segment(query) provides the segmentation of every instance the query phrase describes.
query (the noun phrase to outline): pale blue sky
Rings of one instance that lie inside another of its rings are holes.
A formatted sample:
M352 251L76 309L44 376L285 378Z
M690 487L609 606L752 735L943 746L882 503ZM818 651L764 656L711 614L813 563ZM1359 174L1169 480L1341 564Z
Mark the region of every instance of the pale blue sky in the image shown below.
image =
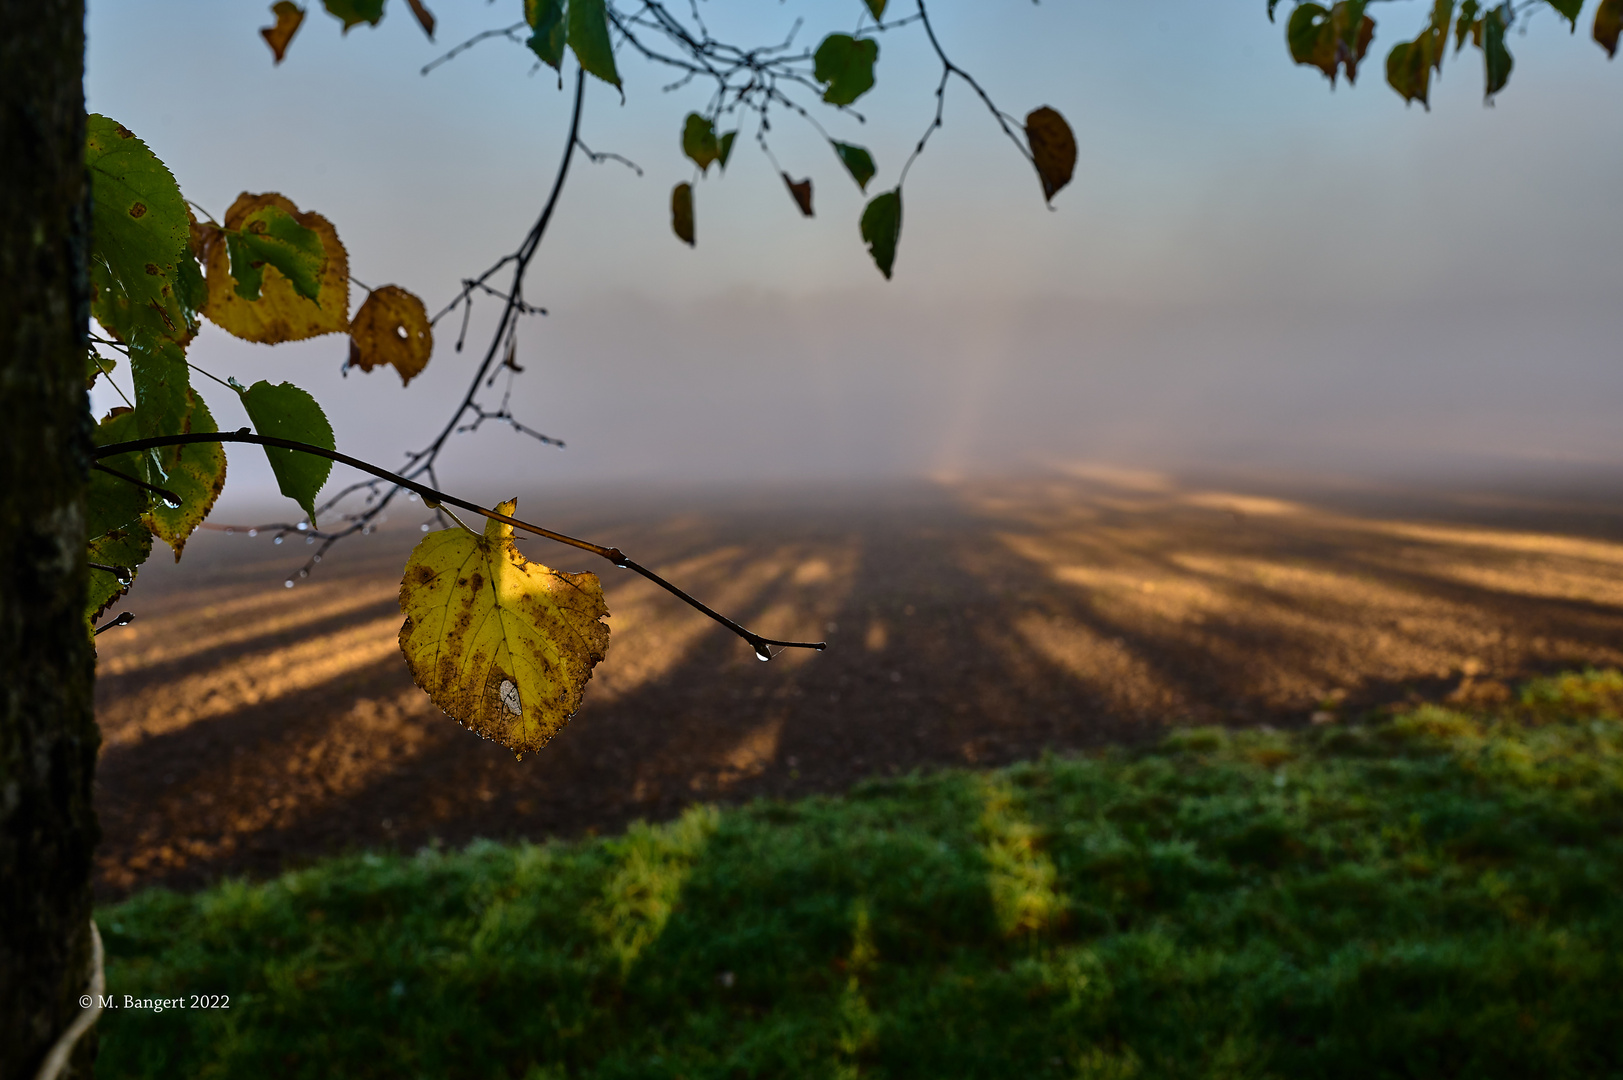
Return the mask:
M1588 4L1576 38L1548 13L1511 41L1516 74L1493 108L1483 108L1478 53L1449 57L1430 113L1407 107L1382 82L1385 50L1424 19L1418 1L1378 5L1381 28L1358 88L1332 91L1316 71L1292 65L1259 0L1141 3L940 0L931 8L947 50L1015 114L1049 103L1069 117L1082 148L1075 182L1046 210L1034 178L960 82L949 87L948 123L910 175L896 281L880 280L855 235L862 198L814 133L780 115L773 148L790 172L814 176L819 217L802 221L767 161L742 137L728 173L697 186L698 249L669 235L668 190L687 176L676 133L704 91L660 92L667 75L623 56L627 103L602 83L589 88L584 139L637 160L647 173L579 162L531 279L530 295L553 313L526 326L518 407L528 421L571 442L566 454L533 452L505 430L478 434L452 451L452 476L537 475L560 479L899 475L1093 457L1163 464L1221 461L1360 471L1534 462L1623 463L1615 410L1622 388L1623 70L1587 39ZM380 27L348 34L315 6L279 69L258 36L267 5L232 0L90 0L88 104L133 128L171 165L188 196L220 214L240 190L278 190L335 221L360 280L405 284L437 308L463 278L511 247L540 205L561 146L568 97L519 48L490 42L424 79L416 71L450 42L515 19L518 2L435 2L439 43L427 43L399 0ZM312 389L331 411L343 447L388 462L439 415L472 361L442 345L427 374L403 393L389 372L340 380L341 337L265 350L208 330L192 349L195 362L244 378L286 378ZM883 37L877 89L860 103L870 122L827 116L829 130L872 149L887 187L930 116L936 68L912 27ZM700 0L713 26L769 38L805 14L807 39L854 24L859 0ZM233 454L234 490L248 494L268 483L260 463ZM239 422L234 403L210 394L223 423Z

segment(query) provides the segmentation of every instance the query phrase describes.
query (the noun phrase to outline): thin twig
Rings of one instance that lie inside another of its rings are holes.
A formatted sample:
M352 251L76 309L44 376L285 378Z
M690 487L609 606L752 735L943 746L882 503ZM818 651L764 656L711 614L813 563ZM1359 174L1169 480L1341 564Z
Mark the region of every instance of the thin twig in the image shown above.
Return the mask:
M461 43L423 67L420 72L424 77L439 66L449 61L483 41L495 37L504 37L516 43L522 43L514 35L528 26L524 21L511 26L482 32Z
M900 174L898 186L903 183L913 163L922 153L932 133L943 125L945 90L950 77L956 75L969 85L982 100L1004 133L1028 162L1035 163L1032 152L1011 127L1010 118L998 108L990 96L972 76L949 59L937 38L927 13L924 0L917 0L918 17L924 28L928 39L942 66L942 76L935 91L936 105L934 118L908 158Z
M592 150L581 140L578 147L586 157L595 164L600 164L606 161L616 161L633 170L640 179L644 174L644 170L638 165L625 156L612 152L600 152Z
M92 467L142 489L157 495L171 508L179 508L183 503L179 496L168 490L131 476L96 461ZM103 456L97 453L97 457Z
M432 509L436 503L454 506L525 531L596 555L623 569L629 569L653 582L732 631L750 644L761 659L771 659L770 646L785 648L805 648L821 651L827 647L824 642L800 642L766 638L753 632L714 610L651 570L631 560L618 549L573 537L508 516L438 490L423 483L337 451L301 442L256 434L243 429L233 432L195 433L161 436L97 447L93 456L97 458L163 447L215 442L249 443L307 453L347 465L417 493Z

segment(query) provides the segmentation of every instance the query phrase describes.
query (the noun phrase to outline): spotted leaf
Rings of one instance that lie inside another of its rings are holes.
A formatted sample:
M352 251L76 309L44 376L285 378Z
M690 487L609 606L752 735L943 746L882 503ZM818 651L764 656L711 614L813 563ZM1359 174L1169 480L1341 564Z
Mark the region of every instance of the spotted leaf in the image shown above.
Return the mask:
M491 520L480 535L458 526L431 534L415 547L405 568L399 602L405 618L398 641L415 681L443 711L465 726L522 754L543 748L569 721L579 706L593 669L606 653L610 630L602 621L608 614L601 585L594 573L567 574L527 560L516 548L511 525ZM495 508L509 517L516 511L516 499Z
M378 365L391 365L396 369L404 386L425 368L433 352L432 325L422 301L414 294L396 285L386 285L372 291L355 315L350 327L351 340L349 363L368 372Z
M182 264L191 261L187 251L188 219L185 202L170 171L137 136L116 121L93 113L86 118L86 169L92 188L89 272L93 293L92 313L103 326L126 341L137 329L178 340L187 336L188 321L180 299Z

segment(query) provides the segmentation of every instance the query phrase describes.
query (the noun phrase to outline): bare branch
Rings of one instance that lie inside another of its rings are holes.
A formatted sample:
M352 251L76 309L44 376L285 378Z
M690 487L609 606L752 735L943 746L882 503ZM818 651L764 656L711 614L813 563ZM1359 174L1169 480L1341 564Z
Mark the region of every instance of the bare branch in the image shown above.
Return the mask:
M98 458L162 447L217 442L247 443L302 452L344 464L416 493L432 508L445 504L469 511L541 537L594 554L621 568L630 570L646 578L741 637L755 649L757 656L764 660L772 658L771 647L822 650L827 647L825 642L801 642L764 638L714 610L651 570L631 560L618 549L573 537L505 515L443 492L429 485L339 452L303 442L256 434L245 428L234 432L193 433L156 437L96 447L92 457Z

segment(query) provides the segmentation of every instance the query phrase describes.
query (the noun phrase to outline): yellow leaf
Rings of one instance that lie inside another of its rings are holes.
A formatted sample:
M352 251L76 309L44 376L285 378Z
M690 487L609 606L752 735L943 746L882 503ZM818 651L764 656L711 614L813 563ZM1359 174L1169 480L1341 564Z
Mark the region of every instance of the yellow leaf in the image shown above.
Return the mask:
M240 230L251 214L268 206L278 207L319 236L326 257L319 274L319 298L316 302L299 295L292 283L273 266L265 264L260 298L252 302L237 294L226 243L203 243L198 255L206 260L207 301L202 314L233 335L255 342L271 344L345 331L348 327L348 289L347 254L332 225L318 213L299 211L296 205L278 193L251 194L244 192L230 207L223 223L225 230ZM206 228L199 230L209 239L215 238Z
M373 291L357 312L351 324L350 364L369 372L376 366L387 364L396 367L404 385L424 369L430 358L433 346L432 327L422 301L408 290L388 284Z
M400 591L400 606L406 617L398 639L415 681L442 710L463 725L522 754L545 746L577 710L593 668L605 656L610 630L601 620L608 615L601 585L594 573L568 574L528 561L515 547L511 526L489 520L482 535L459 527L433 533L419 543L408 560ZM516 499L498 505L497 512L513 516Z

